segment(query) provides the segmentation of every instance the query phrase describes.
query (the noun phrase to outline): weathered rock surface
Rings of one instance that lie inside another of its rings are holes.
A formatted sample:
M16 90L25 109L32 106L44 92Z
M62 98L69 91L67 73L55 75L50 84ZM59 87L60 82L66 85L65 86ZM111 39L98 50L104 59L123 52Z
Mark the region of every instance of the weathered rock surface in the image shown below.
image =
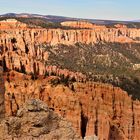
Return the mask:
M6 82L6 95L5 95L7 115L15 115L19 107L26 101L31 98L34 98L42 100L47 103L50 108L71 122L77 133L84 137L93 136L97 136L101 140L126 140L130 139L135 140L140 140L140 122L139 124L140 116L140 101L134 101L129 97L127 93L123 91L119 88L116 88L112 86L99 83L94 83L90 82L84 83L74 83L72 88L71 86L69 87L59 84L54 86L51 82L51 77L45 78L46 79L41 78L37 80L33 81L28 77L24 75L16 73L16 75L9 77L9 81Z
M66 119L63 118L59 116L51 110L50 110L46 104L39 100L31 99L22 107L19 109L16 115L17 116L6 118L0 125L0 139L3 140L80 140L80 137L76 135L76 134L71 125L71 123L67 122Z

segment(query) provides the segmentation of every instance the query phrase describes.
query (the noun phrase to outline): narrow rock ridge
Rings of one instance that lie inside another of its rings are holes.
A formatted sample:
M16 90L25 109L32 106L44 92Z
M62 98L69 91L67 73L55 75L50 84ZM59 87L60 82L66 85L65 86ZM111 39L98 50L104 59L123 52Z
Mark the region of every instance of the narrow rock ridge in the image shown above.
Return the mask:
M29 78L31 77L20 74L12 72L8 80L5 84L6 88L5 100L6 108L7 115L15 115L18 109L18 107L22 105L27 100L31 98L36 98L42 100L48 104L49 108L53 110L71 122L77 133L83 137L93 136L97 136L101 140L107 140L111 139L116 140L133 139L140 140L140 126L139 122L140 116L140 101L134 101L129 97L127 93L119 88L116 88L112 86L104 84L88 82L84 83L77 83L77 82L73 84L73 88L62 85L61 84L55 85L50 84L51 77L43 79L42 78L34 81Z

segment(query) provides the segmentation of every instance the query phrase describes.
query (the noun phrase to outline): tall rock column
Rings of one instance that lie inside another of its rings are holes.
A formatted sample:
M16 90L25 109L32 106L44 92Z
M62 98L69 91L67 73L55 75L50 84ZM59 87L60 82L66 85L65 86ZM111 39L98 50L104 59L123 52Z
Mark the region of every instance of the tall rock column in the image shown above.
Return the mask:
M5 115L5 105L4 98L5 100L4 96L5 90L4 82L3 73L3 69L0 65L0 121Z

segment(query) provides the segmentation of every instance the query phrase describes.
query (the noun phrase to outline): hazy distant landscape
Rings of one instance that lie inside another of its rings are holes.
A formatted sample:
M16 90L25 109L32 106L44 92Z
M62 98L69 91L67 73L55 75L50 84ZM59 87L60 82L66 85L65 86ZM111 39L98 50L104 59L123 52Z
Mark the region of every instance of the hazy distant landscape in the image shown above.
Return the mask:
M105 25L112 24L122 23L123 24L139 24L140 20L133 20L133 19L129 21L125 21L124 19L124 21L120 20L121 21L117 20L112 20L96 19L91 19L77 18L79 17L75 18L62 16L54 15L43 15L35 14L23 13L19 14L13 13L8 13L6 14L0 15L1 19L3 16L3 18L8 17L13 18L11 17L16 18L14 17L19 18L37 18L46 20L45 19L47 20L45 21L56 22L71 21L85 20L96 24L101 24Z

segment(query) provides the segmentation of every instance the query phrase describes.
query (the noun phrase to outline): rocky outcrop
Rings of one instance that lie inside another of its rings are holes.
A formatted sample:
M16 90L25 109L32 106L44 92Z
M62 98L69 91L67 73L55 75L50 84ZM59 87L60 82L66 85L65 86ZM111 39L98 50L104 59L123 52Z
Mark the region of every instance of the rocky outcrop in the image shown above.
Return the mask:
M39 100L32 99L27 102L26 103L24 106L19 109L16 115L17 116L7 118L3 121L0 124L0 139L3 140L49 140L57 139L58 140L80 140L80 137L77 135L76 134L71 125L71 123L67 122L66 119L65 119L60 116L59 116L51 110L49 109L47 105Z
M87 83L75 83L71 85L67 86L58 83L54 85L51 81L52 77L44 78L46 79L41 78L34 81L30 79L30 77L21 74L15 73L17 74L12 73L5 85L6 87L6 93L5 97L6 101L6 109L7 115L15 115L19 107L30 98L34 98L42 100L47 103L50 108L71 122L77 133L81 135L83 138L88 139L89 136L97 137L101 140L109 140L107 139L116 140L122 140L127 139L125 140L132 139L139 140L140 126L139 121L140 117L140 105L139 101L134 101L129 97L127 93L123 91L119 88L116 88L112 86L99 83L85 82ZM56 79L57 82L57 77L52 80Z

